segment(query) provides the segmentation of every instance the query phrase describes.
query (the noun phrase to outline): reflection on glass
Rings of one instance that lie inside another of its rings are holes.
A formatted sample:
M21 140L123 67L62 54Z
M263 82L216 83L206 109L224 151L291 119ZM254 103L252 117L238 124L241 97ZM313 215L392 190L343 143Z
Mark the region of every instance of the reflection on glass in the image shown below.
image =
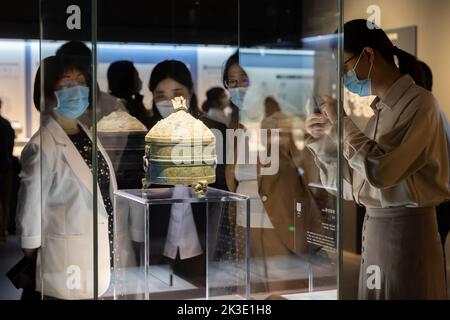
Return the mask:
M39 150L43 162L40 181L49 189L42 190L42 234L45 239L40 250L43 296L66 299L91 298L120 299L211 298L215 297L248 298L250 287L254 298L267 298L274 294L297 293L336 288L335 265L336 199L329 185L321 183L315 157L306 146L305 118L312 108L321 107L318 96L332 94L336 74L329 71L330 59L324 49L308 48L301 42L300 7L309 8L308 1L282 12L272 8L283 21L291 21L281 29L288 34L279 36L277 28L270 28L270 39L253 35L247 19L238 16L234 6L225 16L230 25L226 46L212 45L207 33L198 38L176 24L188 18L187 25L207 25L211 19L203 15L203 2L194 8L171 1L161 6L173 6L167 12L171 37L165 30L160 36L168 38L150 44L126 43L98 43L95 62L88 40L91 34L69 37L80 41L47 42L46 35L41 40L41 53L70 65L64 66L59 86L39 85L48 114L43 112ZM192 162L177 163L173 151L182 144L190 157L200 147L204 152ZM176 133L191 142L151 140L152 132L167 138ZM196 145L195 135L200 131L212 133L209 143ZM174 110L172 99L182 97L186 102L186 112ZM162 45L154 43L179 43L180 33L194 45ZM70 247L65 259L55 258L62 246ZM52 78L54 68L44 67L42 79ZM51 19L41 23L49 30L56 26ZM82 209L78 215L72 214L72 205ZM285 35L290 42L277 48ZM246 4L237 3L243 12L249 8ZM242 19L244 31L232 28L241 25L238 19ZM47 122L54 125L47 137ZM262 16L261 7L251 11ZM66 229L53 232L63 223ZM51 199L58 194L64 202ZM321 34L323 30L314 30L312 34ZM211 183L206 190L204 180Z
M437 237L438 232L435 207L449 197L448 184L448 153L444 127L439 108L433 96L421 87L425 87L420 67L415 57L394 46L384 31L364 19L348 21L344 26L345 39L343 56L344 86L351 92L361 97L377 96L370 105L374 113L362 131L349 116L345 115L342 123L344 134L343 193L345 198L354 201L364 207L366 212L363 226L361 264L359 279L358 298L363 299L442 299L446 297L445 276L441 244ZM322 113L309 116L307 126L312 138L308 146L316 156L322 180L336 186L334 151L337 142L336 131L338 103L330 97L326 97ZM442 170L436 168L444 168L444 175L438 174ZM398 66L394 58L398 58Z
M250 238L252 295L258 299L296 293L330 290L336 289L336 237L337 207L336 190L331 194L327 185L322 184L314 156L306 146L309 135L304 128L307 115L324 106L318 97L334 94L332 83L336 84L337 74L329 67L332 62L330 46L323 41L319 46L301 46L288 42L280 49L272 48L268 45L259 45L254 48L239 47L239 52L225 63L224 74L224 84L229 92L237 129L234 164L230 170L238 193L249 195L251 199L251 229Z
M115 184L114 175L110 170L111 166L107 155L101 148L98 154L98 185L101 196L99 204L98 256L94 257L93 251L92 210L92 158L94 154L91 132L78 120L87 110L90 99L89 74L87 68L74 57L58 56L51 56L43 60L35 78L34 102L36 107L41 113L41 127L22 152L23 177L20 191L19 222L23 247L27 256L36 257L37 271L36 288L30 287L30 291L36 289L44 298L71 299L94 299L94 282L97 281L98 294L102 295L107 289L110 283L110 269L113 261L112 242L112 230L113 211L111 197ZM93 272L94 259L98 261L99 277L94 277Z

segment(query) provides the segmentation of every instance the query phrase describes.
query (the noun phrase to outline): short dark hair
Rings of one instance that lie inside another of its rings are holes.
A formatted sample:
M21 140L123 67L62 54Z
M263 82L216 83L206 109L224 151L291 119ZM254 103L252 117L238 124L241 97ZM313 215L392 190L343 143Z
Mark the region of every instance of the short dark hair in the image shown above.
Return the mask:
M45 106L46 101L52 101L56 99L54 92L57 84L68 70L79 70L85 77L88 84L89 82L89 77L85 70L84 66L80 65L79 61L68 58L64 58L60 56L51 56L44 59L38 69L35 78L34 85L33 100L35 107L38 111L42 111L42 106ZM41 77L43 77L44 84L41 86ZM41 98L41 91L44 95L43 100ZM40 74L44 72L42 76Z
M119 98L125 99L129 99L134 93L135 86L134 79L134 72L138 72L137 71L132 61L122 60L113 62L108 68L107 73L108 87L112 95Z
M221 87L212 87L214 88L210 88L206 93L207 99L210 100L216 100L220 98L225 92L225 89Z
M72 59L77 60L84 66L89 67L92 63L92 51L84 42L80 41L70 41L65 43L60 47L56 50L56 56L65 57Z
M202 108L203 112L207 112L212 108L219 105L218 104L217 102L224 93L225 93L225 89L221 87L214 87L209 89L206 93L207 100L203 103Z

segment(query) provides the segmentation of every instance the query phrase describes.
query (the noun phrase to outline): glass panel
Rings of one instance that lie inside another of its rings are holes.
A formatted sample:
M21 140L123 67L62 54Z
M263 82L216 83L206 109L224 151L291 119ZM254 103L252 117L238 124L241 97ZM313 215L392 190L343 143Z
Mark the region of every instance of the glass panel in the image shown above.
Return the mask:
M384 272L392 257L405 261L421 256L426 258L430 273L409 264L409 272L387 269L404 290L410 274L432 274L435 284L431 293L442 297L444 277L435 228L434 213L414 215L421 223L408 216L411 237L406 242L415 249L411 259L407 245L393 255L389 247L373 245L366 229L388 231L375 217L372 207L392 206L433 207L446 198L444 174L428 174L429 162L408 178L414 179L415 190L399 188L375 188L364 172L353 171L352 180L359 192L346 195L369 208L340 200L346 163L341 152L339 135L344 125L340 120L330 133L335 138L325 151L309 141L304 122L314 114L320 114L324 94L344 103L342 108L359 139L376 146L383 144L397 153L408 144L384 127L385 120L395 121L399 116L370 106L374 96L361 97L346 90L342 98L339 77L344 75L342 57L350 52L332 52L338 41L334 32L339 26L343 0L268 0L250 4L246 1L189 0L112 2L99 0L99 15L95 10L96 1L41 0L23 10L21 1L10 1L4 10L0 58L1 116L9 119L16 134L14 155L22 154L22 181L18 200L14 199L20 180L16 171L13 187L8 173L1 167L0 218L0 242L6 237L4 228L9 210L11 234L17 200L18 238L33 264L37 262L37 288L26 289L23 297L52 299L103 298L150 299L154 292L150 277L166 289L180 275L169 262L166 269L156 270L154 244L165 248L172 211L181 203L147 204L132 197L142 192L143 178L150 178L145 139L147 132L172 111L163 101L172 98L155 92L161 78L149 87L150 77L157 65L168 59L180 60L187 68L178 82L188 91L172 93L189 97L190 106L195 107L194 91L202 113L193 115L215 131L218 160L215 188L247 194L249 201L195 202L188 204L195 222L200 221L205 230L196 231L206 272L199 297L246 297L242 280L247 276L247 252L251 251L252 298L277 298L281 295L290 299L335 297L343 248L347 257L346 287L351 289L344 298L357 298L359 271L364 281L372 270L389 284ZM436 50L436 35L440 35L450 1L390 1L346 0L345 21L364 17L380 25L397 49L386 42L379 49L389 58L395 53L394 63L402 66L400 48L424 61L434 70L434 94L443 107L441 117L450 101L442 67L447 61L445 50ZM227 59L237 52L236 60L242 71L223 82L222 71ZM432 170L447 168L443 139L433 139L433 148L440 149L431 159L441 158ZM439 229L444 246L446 202L437 208ZM413 154L429 134L417 139L400 160L414 160ZM80 127L72 127L74 114L86 99L87 87L89 108L78 117ZM438 192L417 183L417 174L440 184ZM414 80L431 91L430 71L423 66L427 78ZM437 121L427 126L427 133L443 135ZM19 163L6 158L2 162L8 170L19 170ZM406 298L428 286L415 282L414 290L401 293ZM152 182L149 188L172 190L167 197L174 201L172 185L159 186ZM33 10L40 10L40 31L35 25ZM131 190L126 197L113 197L115 190ZM361 285L362 297L371 298L371 289ZM59 49L69 41L65 54L54 57ZM92 20L100 22L99 43ZM160 298L173 295L170 289L158 292ZM383 172L398 172L399 162L395 160L395 166ZM374 260L374 248L386 257ZM88 141L74 133L79 130L88 136ZM9 268L10 260L0 258L2 264ZM191 291L177 297L194 297ZM9 190L13 202L8 209ZM393 67L391 75L401 76ZM360 30L367 31L364 19ZM341 220L344 206L346 221ZM33 270L26 276L35 278ZM417 233L430 237L424 240Z
M228 125L228 114L222 110L229 103L222 82L222 67L228 56L236 50L238 41L238 1L171 1L144 3L140 11L126 3L119 3L112 7L105 0L99 3L99 33L105 40L98 43L97 74L100 91L97 109L97 132L98 142L110 159L118 190L142 198L142 187L148 188L153 198L152 204L123 200L123 196L116 197L115 237L115 280L129 288L139 288L134 295L120 293L119 286L112 296L123 299L206 298L221 294L245 296L246 266L246 203L229 201L219 198L213 203L203 200L199 203L176 203L173 199L186 197L190 192L190 185L204 179L209 180L208 192L210 197L214 189L228 191L225 173L226 130ZM208 128L216 137L214 152L217 156L217 166L206 163L203 150L211 152L205 144L197 143L195 126L199 126L201 132ZM194 154L194 162L174 163L173 149L186 146ZM190 141L184 144L177 140L170 143L145 138L152 129L171 138L170 133ZM188 112L179 111L175 114L171 99L180 96L187 101ZM165 203L156 203L154 194L166 199ZM196 163L198 150L202 150L201 163ZM170 127L181 113L183 120ZM227 272L221 274L220 265L227 265ZM127 15L136 17L131 25ZM238 206L242 208L240 215L235 214ZM162 127L154 129L159 123Z
M41 27L40 50L41 64L35 80L34 101L36 106L40 111L40 129L24 149L22 164L27 175L22 191L25 195L25 204L21 211L23 227L28 231L29 243L24 245L30 249L37 250L37 288L43 299L95 299L106 291L110 282L110 264L107 235L107 222L102 211L97 218L97 203L96 162L97 156L94 133L91 129L88 114L95 109L94 96L92 53L92 36L91 13L96 1L74 1L40 0L40 23ZM40 203L40 211L35 211L32 206L36 206L36 202ZM87 121L82 120L83 115Z
M84 194L65 192L67 203L80 206L76 197L84 197L81 229L48 235L48 231L60 223L55 213L63 204L43 198L42 205L50 206L42 220L43 233L56 246L71 246L85 250L69 250L62 263L49 253L40 263L49 274L42 279L70 285L64 294L43 291L44 296L68 299L85 298L121 299L180 298L249 298L249 283L253 298L260 299L275 295L330 289L336 297L336 224L338 209L336 197L337 186L320 181L313 155L306 146L305 119L319 103L318 95L338 96L339 88L329 37L320 37L334 32L338 24L338 1L273 2L257 7L238 1L218 4L212 1L166 1L149 10L136 13L150 23L146 28L117 20L111 24L107 18L125 16L130 7L124 3L110 8L105 1L100 2L97 16L95 3L81 1L69 10L64 2L42 1L42 23L41 55L52 55L66 40L81 40L83 44L71 42L62 58L86 85L70 86L58 96L60 102L70 95L72 110L53 110L48 118L57 123L65 139L64 183L79 183ZM47 164L41 163L43 185L57 188L59 180L46 174ZM186 110L175 111L171 99L182 96L186 101ZM191 185L200 188L210 183L206 197L192 196ZM96 42L96 25L84 24L98 18L103 42ZM87 90L90 107L75 115ZM58 122L57 114L65 113L70 120ZM214 145L205 143L210 133L214 134ZM41 138L41 147L48 146L51 139ZM186 285L184 290L173 290L180 282ZM83 25L78 30L77 9ZM40 153L42 161L47 160L45 151ZM66 220L81 218L66 214ZM200 140L196 139L198 132L204 133ZM52 263L56 265L58 273L51 269ZM41 129L47 123L42 116ZM217 163L208 161L214 156Z
M348 279L355 278L359 270L359 285L347 282L346 299L443 299L447 297L444 256L448 224L442 217L448 216L448 133L448 121L445 112L449 102L447 73L440 73L448 58L439 55L448 43L437 41L448 28L442 28L441 22L449 23L444 17L450 3L445 1L428 2L419 0L411 2L391 1L359 1L345 0L345 49L344 53L345 69L357 71L359 79L363 66L377 70L380 64L387 64L387 68L379 73L380 79L389 84L386 90L371 74L370 81L357 90L349 77L346 87L344 108L348 116L345 120L345 155L348 159L354 200L362 206L359 211L360 219L357 231L358 242L357 255L347 254L346 271ZM372 48L381 58L378 62L373 62L374 53L362 48ZM430 103L417 103L428 97ZM428 119L423 113L434 114ZM356 145L366 144L367 148L361 148ZM404 99L414 94L415 99ZM356 143L355 136L363 138ZM433 170L446 171L438 174ZM427 261L418 264L413 261Z
M229 58L225 74L234 112L237 116L237 153L235 171L237 192L251 196L251 280L252 296L258 299L282 296L289 299L310 298L312 293L320 291L325 298L337 299L337 262L336 239L337 217L337 184L329 185L321 181L314 154L308 145L312 140L304 128L307 117L320 112L326 95L336 99L338 95L337 61L333 61L332 43L337 42L334 32L338 29L338 1L279 1L257 9L241 1L241 23L239 52ZM337 163L337 144L330 153ZM262 24L254 24L255 20L266 21Z

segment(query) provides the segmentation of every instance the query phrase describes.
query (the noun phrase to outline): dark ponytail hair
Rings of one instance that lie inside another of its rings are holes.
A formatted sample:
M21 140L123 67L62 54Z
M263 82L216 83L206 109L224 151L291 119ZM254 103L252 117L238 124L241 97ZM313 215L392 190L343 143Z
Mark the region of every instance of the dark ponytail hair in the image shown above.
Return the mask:
M416 57L412 55L405 51L395 47L395 55L397 56L399 63L399 68L402 75L409 74L414 80L416 84L422 87L426 87L425 78L426 78L424 72L419 63Z
M363 19L357 19L345 23L344 28L344 50L354 54L358 54L362 52L365 47L369 47L380 54L388 63L395 64L394 56L398 58L400 72L404 75L409 74L419 86L424 86L424 74L416 58L412 55L394 46L391 41L383 30L367 20ZM333 46L336 48L337 44Z

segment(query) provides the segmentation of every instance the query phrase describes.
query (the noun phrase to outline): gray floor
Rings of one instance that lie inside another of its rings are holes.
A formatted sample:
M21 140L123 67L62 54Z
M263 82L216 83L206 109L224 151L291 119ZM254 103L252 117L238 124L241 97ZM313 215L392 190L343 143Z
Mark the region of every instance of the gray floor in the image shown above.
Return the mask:
M0 300L13 300L20 299L21 290L18 290L10 283L5 274L13 265L19 261L22 256L21 250L15 237L9 237L6 242L0 242ZM360 260L359 256L348 252L344 252L344 270L343 293L345 299L356 299L357 295L357 288ZM450 239L447 239L446 249L447 263L447 274L450 274ZM448 279L449 296L450 298L450 276Z
M23 256L21 250L17 241L15 237L9 236L6 242L0 242L0 300L16 300L20 299L21 294L21 290L18 290L14 287L6 276L6 272L18 262Z

